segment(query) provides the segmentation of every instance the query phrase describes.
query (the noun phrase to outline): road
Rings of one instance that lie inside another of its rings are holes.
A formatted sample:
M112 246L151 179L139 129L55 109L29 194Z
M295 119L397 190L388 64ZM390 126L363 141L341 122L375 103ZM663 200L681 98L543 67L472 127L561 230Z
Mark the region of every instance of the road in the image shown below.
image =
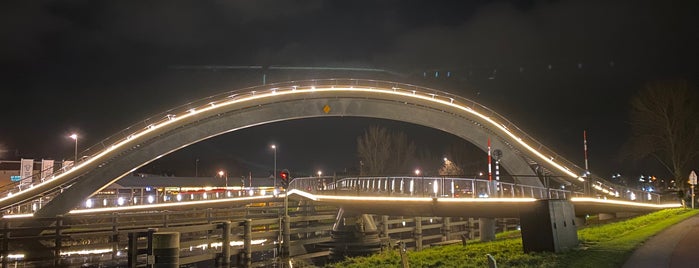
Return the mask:
M699 214L681 222L671 227L652 237L638 248L627 261L622 268L649 268L668 267L672 268L699 267Z

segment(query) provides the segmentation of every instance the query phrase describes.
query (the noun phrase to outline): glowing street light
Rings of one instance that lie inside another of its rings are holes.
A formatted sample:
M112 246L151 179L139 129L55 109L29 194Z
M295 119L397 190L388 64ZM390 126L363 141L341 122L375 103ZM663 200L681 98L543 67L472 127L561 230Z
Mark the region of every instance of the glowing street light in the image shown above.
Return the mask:
M317 170L318 177L321 177L322 173L323 172L319 170L318 172Z
M227 190L228 186L228 177L226 173L222 170L221 169L218 173L218 175L222 178L223 178L225 174L225 187Z
M420 181L421 187L420 192L421 190L423 197L424 195L425 189L424 184L424 180L421 179ZM417 168L414 172L416 176L420 176L420 170L418 169ZM413 189L412 190L413 184L413 180L411 180L411 193Z
M74 133L75 134L70 135L69 137L75 140L75 163L73 164L77 164L78 160L78 155L77 151L78 145L78 135Z
M276 179L277 161L276 158L277 153L277 149L276 145L272 144L271 147L274 151L274 168L273 173L274 187L276 191L277 182Z

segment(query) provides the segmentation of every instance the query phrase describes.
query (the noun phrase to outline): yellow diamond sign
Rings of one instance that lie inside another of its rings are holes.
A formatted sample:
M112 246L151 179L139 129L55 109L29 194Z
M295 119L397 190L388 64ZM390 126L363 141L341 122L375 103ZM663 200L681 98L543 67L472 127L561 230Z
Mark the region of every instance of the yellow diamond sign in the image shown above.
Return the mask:
M325 105L323 108L323 112L327 114L328 113L331 111L331 107L329 105Z

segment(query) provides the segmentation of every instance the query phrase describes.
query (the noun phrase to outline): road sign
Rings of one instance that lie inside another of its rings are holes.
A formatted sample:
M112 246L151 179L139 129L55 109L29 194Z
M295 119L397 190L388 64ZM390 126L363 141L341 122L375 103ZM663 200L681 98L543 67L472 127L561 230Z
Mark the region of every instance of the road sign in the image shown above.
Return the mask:
M690 175L689 176L689 183L693 185L696 185L697 183L697 176L695 172L696 171L691 171Z

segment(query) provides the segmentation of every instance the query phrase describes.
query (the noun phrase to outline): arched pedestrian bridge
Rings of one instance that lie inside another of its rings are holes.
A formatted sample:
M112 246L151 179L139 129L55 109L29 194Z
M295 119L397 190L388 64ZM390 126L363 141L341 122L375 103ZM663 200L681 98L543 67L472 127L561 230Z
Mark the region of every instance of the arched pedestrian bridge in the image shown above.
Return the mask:
M581 177L585 171L557 154L526 134L509 121L495 112L468 99L437 90L394 82L351 79L295 81L243 89L213 96L178 107L140 122L90 148L81 154L86 156L73 166L59 171L46 178L34 177L31 184L5 186L1 189L0 208L10 214L11 207L32 202L38 205L33 215L47 217L64 214L79 205L83 200L136 169L174 151L215 136L258 125L287 120L317 117L342 117L347 116L379 118L401 121L438 129L465 139L485 151L487 139L492 139L492 147L502 150L501 165L511 174L520 175L515 178L517 184L538 187L544 186L539 176L554 178L571 189L586 190L589 195L601 195L608 198L622 198L625 189L592 176Z

